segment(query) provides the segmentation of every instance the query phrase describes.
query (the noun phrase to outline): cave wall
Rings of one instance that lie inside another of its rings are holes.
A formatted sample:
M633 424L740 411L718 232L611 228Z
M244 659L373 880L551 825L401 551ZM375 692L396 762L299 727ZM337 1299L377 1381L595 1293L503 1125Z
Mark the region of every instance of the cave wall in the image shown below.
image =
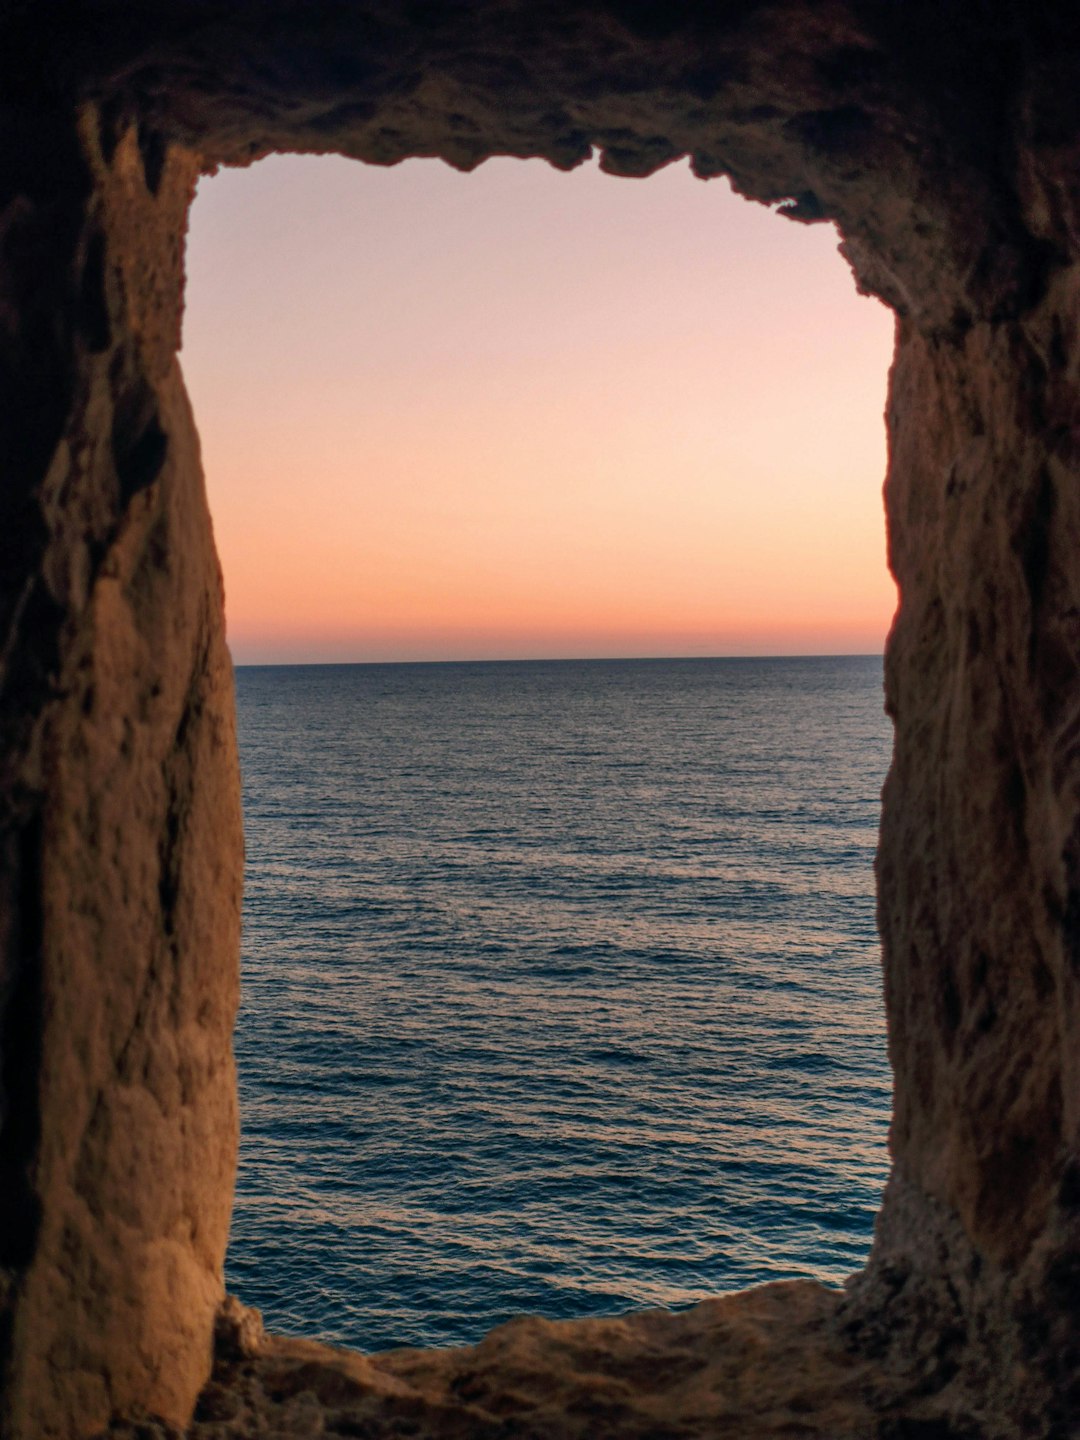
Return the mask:
M14 147L0 207L0 255L4 268L0 365L5 390L2 590L0 888L0 1115L0 1433L11 1438L82 1435L141 1405L182 1418L205 1376L230 1212L236 1138L235 1078L229 1044L236 1003L242 849L230 662L224 645L221 592L192 421L177 362L183 229L198 167L190 152L141 145L135 128L110 132L89 109L51 130L35 119L32 154Z
M893 1162L868 1273L854 1286L853 1329L924 1383L948 1385L955 1371L990 1434L995 1416L1011 1415L1019 1434L1053 1434L1052 1412L1067 1434L1080 1409L1080 1204L1077 886L1080 618L1080 493L1078 489L1080 272L1068 266L1051 279L1041 300L1016 321L980 322L948 340L919 333L902 319L889 396L890 465L886 488L890 559L902 596L886 656L886 700L895 724L894 758L884 791L877 873L890 1051L896 1082L890 1142Z
M802 222L835 219L859 284L897 310L898 341L889 397L888 531L901 605L888 647L885 685L897 743L885 794L878 877L890 1050L896 1085L892 1173L868 1271L852 1284L843 1314L843 1342L903 1376L911 1394L941 1393L990 1434L1065 1434L1080 1372L1080 1014L1080 510L1080 271L1080 35L1060 5L786 2L710 6L630 0L594 5L441 0L431 4L108 0L41 13L23 0L1 0L0 371L5 389L0 506L0 840L5 858L0 904L0 1351L3 1434L77 1436L140 1408L183 1421L206 1374L231 1194L236 1115L229 1035L236 994L241 839L229 669L197 445L176 362L184 217L198 169L281 150L336 151L377 163L434 154L466 169L490 154L538 155L566 168L600 146L608 170L642 177L679 154Z

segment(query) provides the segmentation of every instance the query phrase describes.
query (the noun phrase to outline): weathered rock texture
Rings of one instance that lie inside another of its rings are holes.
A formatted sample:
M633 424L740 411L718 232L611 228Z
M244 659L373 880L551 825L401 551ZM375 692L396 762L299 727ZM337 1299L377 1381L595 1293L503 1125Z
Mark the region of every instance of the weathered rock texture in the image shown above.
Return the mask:
M109 133L88 110L75 126L21 116L0 172L0 371L4 385L0 611L0 845L4 859L0 901L0 1354L4 1368L0 1432L5 1437L77 1436L146 1400L167 1415L184 1416L205 1376L210 1328L219 1299L235 1157L235 1083L229 1043L235 1008L242 846L229 659L223 643L221 594L192 421L176 360L183 226L198 166L181 148L148 160L133 129Z
M184 212L197 167L248 161L273 149L340 152L380 163L427 153L467 167L494 153L541 156L568 167L599 145L609 170L642 176L678 155L801 220L836 219L859 282L896 308L899 336L888 413L890 551L902 598L887 660L887 700L897 728L879 855L880 914L896 1103L893 1170L869 1267L831 1317L821 1297L805 1345L823 1324L855 1373L876 1365L876 1425L911 1428L929 1407L960 1434L1068 1436L1080 1412L1080 277L1080 21L1052 0L748 0L706 6L691 0L370 0L115 0L48 6L0 0L0 375L5 389L0 506L0 841L6 861L0 903L0 1355L4 1436L78 1436L138 1410L185 1422L207 1372L229 1197L234 1121L228 1028L234 1002L240 834L220 598L192 431L174 361ZM614 1330L578 1331L601 1358Z
M222 1345L212 1379L199 1401L189 1440L262 1440L269 1436L361 1436L369 1440L416 1434L456 1440L698 1440L788 1440L792 1437L851 1440L872 1435L878 1427L880 1366L853 1358L839 1339L834 1319L839 1295L810 1282L790 1282L711 1300L682 1313L644 1312L616 1319L555 1322L526 1317L495 1329L476 1347L439 1351L401 1350L365 1357L307 1341L261 1336L251 1322L258 1312L229 1312L245 1326L241 1342ZM109 1440L143 1440L135 1426L117 1426Z

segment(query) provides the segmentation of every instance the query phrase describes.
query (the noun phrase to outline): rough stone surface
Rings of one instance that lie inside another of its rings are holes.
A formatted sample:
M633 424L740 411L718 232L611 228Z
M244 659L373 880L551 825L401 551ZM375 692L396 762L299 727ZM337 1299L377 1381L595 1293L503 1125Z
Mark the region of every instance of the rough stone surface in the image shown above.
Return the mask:
M19 402L5 413L0 694L2 700L0 954L2 1129L0 1133L0 1434L15 1439L83 1434L150 1397L159 1413L184 1420L207 1371L231 1203L236 1125L230 1038L236 1000L242 844L229 660L223 643L221 590L199 465L198 444L175 356L183 226L197 168L192 157L176 149L150 187L134 131L102 137L92 114L84 114L34 191L12 187L0 199L0 248L8 275L27 270L25 292L2 294L0 369Z
M51 6L0 0L0 377L6 402L0 424L0 1090L0 1430L16 1439L89 1434L136 1412L185 1423L208 1370L231 1180L234 1102L228 1032L234 1001L241 832L219 591L192 430L175 362L184 211L198 166L247 162L271 150L336 151L381 164L423 153L469 168L491 153L540 155L569 167L598 145L608 170L642 176L678 155L801 220L836 219L859 283L898 312L889 407L888 529L901 602L887 657L887 704L897 726L878 865L886 999L896 1094L891 1177L869 1266L836 1309L802 1296L765 1325L760 1295L700 1312L701 1338L667 1319L504 1331L478 1350L486 1380L475 1404L512 1434L519 1358L534 1377L517 1434L540 1425L539 1394L556 1394L545 1434L570 1433L583 1395L613 1396L601 1358L618 1344L700 1346L719 1376L745 1322L762 1335L760 1398L791 1396L771 1355L804 1355L814 1403L788 1433L822 1433L835 1354L870 1386L895 1435L1069 1436L1080 1412L1080 19L1052 0L718 0L559 0L325 0L111 0ZM432 1400L469 1359L337 1361L317 1365L393 1377ZM219 1390L246 1407L277 1403L263 1355L239 1359ZM291 1433L329 1433L326 1403L298 1388ZM611 1427L669 1423L682 1398L645 1398Z
M268 1336L239 1349L230 1338L242 1324L253 1335L257 1312L232 1310L231 1329L187 1434L191 1440L256 1440L272 1436L361 1436L368 1440L410 1435L460 1440L687 1440L775 1440L817 1436L835 1440L862 1440L889 1434L877 1365L857 1357L844 1345L834 1322L840 1294L810 1282L790 1282L713 1300L679 1313L651 1311L608 1320L553 1322L526 1317L495 1329L476 1347L436 1351L402 1350L362 1356L309 1341ZM139 1440L139 1427L128 1425L113 1429L110 1440Z

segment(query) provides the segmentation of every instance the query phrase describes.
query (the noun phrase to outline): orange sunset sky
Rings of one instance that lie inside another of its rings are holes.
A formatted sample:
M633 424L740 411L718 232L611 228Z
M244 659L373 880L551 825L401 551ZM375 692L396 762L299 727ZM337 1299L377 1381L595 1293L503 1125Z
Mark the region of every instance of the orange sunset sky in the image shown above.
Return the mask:
M279 157L202 181L192 217L182 362L200 426L210 499L225 576L229 639L237 662L828 653L880 651L896 600L886 568L881 486L886 461L882 411L894 327L884 306L857 295L832 227L795 225L733 195L724 181L697 182L682 163L643 181L605 177L594 164L565 175L538 161L495 160L464 176L435 161L411 161L387 171L332 158Z

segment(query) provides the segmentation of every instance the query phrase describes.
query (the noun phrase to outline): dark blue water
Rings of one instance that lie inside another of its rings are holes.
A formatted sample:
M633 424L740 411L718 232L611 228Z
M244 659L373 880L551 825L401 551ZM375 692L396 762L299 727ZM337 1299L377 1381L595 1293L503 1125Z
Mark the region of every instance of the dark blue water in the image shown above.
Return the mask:
M885 1174L889 1097L871 867L890 741L877 658L251 668L236 675L248 847L243 1003L237 1035L243 1134L228 1282L278 1330L312 1332L361 1348L465 1342L520 1311L565 1317L688 1302L747 1283L800 1274L837 1282L863 1262Z

